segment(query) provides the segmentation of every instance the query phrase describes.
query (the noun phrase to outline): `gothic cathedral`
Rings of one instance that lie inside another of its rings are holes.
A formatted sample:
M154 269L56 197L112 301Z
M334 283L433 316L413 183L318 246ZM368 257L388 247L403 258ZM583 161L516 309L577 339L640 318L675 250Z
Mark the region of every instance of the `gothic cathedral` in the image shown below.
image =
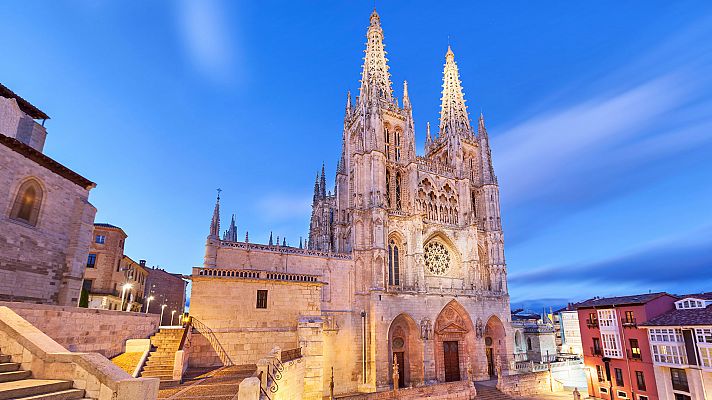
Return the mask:
M315 181L309 239L304 249L271 242L267 245L238 241L234 220L224 238L220 239L219 201L216 205L202 268L194 268L191 314L213 329L231 357L241 363L254 362L259 355L243 351L247 343L264 343L249 347L267 353L275 344L283 349L299 347L315 368L306 376L305 397L310 392L328 394L329 374L333 366L337 393L379 390L393 385L392 365L397 362L399 386L419 386L439 382L488 379L509 368L513 351L498 184L494 171L485 122L480 114L476 127L469 117L454 53L448 46L445 56L439 130L432 136L428 123L424 156L416 155L413 114L406 81L401 102L394 97L379 16L374 10L370 17L360 90L354 100L347 95L340 157L333 192L327 190L324 168ZM272 313L260 314L261 308L271 309ZM265 332L272 339L264 344Z

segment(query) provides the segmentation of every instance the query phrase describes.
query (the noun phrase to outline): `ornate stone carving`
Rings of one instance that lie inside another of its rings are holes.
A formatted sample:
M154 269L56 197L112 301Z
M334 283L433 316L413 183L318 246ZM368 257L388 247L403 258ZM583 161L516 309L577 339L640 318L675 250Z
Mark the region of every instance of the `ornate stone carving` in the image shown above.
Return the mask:
M481 319L481 318L478 317L476 324L475 331L476 329L476 334L477 338L482 338L482 337L484 333L483 323Z
M429 340L432 339L432 323L429 318L425 318L420 322L421 339L425 340Z
M450 268L451 260L450 254L446 246L442 243L438 241L432 241L425 246L424 260L427 269L431 274L441 276L446 274Z

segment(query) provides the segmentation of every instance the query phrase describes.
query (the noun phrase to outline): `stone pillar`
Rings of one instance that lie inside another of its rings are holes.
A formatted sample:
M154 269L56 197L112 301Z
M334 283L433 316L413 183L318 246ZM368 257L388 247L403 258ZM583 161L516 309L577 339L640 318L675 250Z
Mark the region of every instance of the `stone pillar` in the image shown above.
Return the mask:
M324 362L323 349L323 320L318 316L301 316L298 321L297 332L299 343L301 347L305 365L304 388L304 399L322 399L324 390L323 373Z
M434 333L431 331L429 340L423 340L424 351L423 355L424 369L424 379L426 384L434 383L437 379L436 373L435 350L435 346Z
M238 400L260 400L260 380L256 377L250 377L243 380L239 385L238 396Z

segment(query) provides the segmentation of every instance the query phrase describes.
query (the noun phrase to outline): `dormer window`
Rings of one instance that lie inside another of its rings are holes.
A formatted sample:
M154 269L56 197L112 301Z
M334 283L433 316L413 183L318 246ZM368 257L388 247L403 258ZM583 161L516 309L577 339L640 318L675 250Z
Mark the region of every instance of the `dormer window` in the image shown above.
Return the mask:
M675 302L676 309L682 310L687 309L698 309L705 308L712 302L710 301L703 300L692 298L686 298Z

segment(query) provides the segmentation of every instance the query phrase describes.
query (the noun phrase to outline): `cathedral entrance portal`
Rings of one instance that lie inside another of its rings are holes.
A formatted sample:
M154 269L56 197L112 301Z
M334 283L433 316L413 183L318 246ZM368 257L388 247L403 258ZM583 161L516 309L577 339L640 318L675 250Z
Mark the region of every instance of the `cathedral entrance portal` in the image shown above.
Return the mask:
M403 388L412 385L414 386L420 384L424 381L423 363L423 345L419 335L420 330L414 320L408 314L400 314L393 321L389 329L389 357L387 370L388 372L388 383L393 385L392 374L393 360L397 361L399 374L398 383L399 387Z
M446 382L456 381L460 380L459 361L458 341L444 341L443 344L444 361L445 379Z
M487 370L490 378L497 378L501 368L506 368L507 363L506 354L506 335L503 324L497 316L491 316L488 320L486 325L484 334L485 338L485 349L487 360Z
M435 323L435 348L436 374L438 381L443 382L457 381L467 379L466 372L468 368L467 363L472 361L472 357L475 347L475 332L469 315L462 305L455 301L451 301L443 309L438 316Z

